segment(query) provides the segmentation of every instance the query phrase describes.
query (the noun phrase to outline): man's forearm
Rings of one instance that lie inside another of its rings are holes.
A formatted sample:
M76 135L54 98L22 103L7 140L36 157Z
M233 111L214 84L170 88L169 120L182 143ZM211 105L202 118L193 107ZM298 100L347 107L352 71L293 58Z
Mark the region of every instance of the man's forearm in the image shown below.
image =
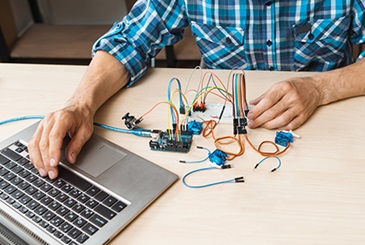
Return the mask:
M317 83L316 86L320 93L321 97L320 104L323 105L328 104L332 102L356 96L365 95L365 58L356 63L342 68L327 72L321 73L314 77Z
M100 106L115 93L125 86L129 79L129 73L121 63L113 56L103 51L98 51L93 58L79 85L68 102L67 106L77 109L82 109L83 113L87 113L94 115Z

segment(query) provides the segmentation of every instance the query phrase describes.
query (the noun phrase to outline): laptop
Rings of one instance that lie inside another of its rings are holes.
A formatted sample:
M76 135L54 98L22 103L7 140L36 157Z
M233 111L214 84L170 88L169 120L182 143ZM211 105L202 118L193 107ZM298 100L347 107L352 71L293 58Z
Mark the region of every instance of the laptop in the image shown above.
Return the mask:
M29 160L27 149L27 142L35 131L38 123L36 123L0 143L0 244L106 244L133 220L139 214L178 179L177 175L109 141L94 134L82 149L75 164L68 164L63 155L59 168L59 177L54 180L40 176Z

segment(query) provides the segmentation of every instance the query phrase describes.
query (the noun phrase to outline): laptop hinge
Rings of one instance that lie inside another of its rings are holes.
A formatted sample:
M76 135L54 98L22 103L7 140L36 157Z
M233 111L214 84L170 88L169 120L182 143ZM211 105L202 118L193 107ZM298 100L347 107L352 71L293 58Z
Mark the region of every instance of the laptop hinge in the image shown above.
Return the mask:
M25 233L26 234L39 244L42 245L48 245L48 243L43 239L15 219L6 213L4 210L0 209L0 221L5 219L6 222L8 222L8 225L12 225L17 228L21 232ZM13 243L9 242L13 240L9 239L11 238L14 240L12 241L17 241L16 239L22 240L16 235L4 226L5 222L0 222L1 227L0 228L0 234L1 232L0 239L0 243L2 238L7 239L4 241L9 241L8 245L9 244L17 244L21 245L25 244L29 244L28 242L24 243ZM4 227L6 229L1 229Z
M27 243L20 238L6 227L2 224L0 222L0 244L7 245L26 245Z

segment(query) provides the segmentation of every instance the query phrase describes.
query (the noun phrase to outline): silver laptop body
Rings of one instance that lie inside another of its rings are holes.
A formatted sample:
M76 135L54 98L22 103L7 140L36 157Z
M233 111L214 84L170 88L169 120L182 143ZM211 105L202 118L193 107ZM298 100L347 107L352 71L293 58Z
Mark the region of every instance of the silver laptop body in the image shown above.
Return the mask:
M36 123L0 143L0 155L4 166L0 165L2 173L8 173L1 176L0 189L0 244L55 244L105 244L115 236L143 210L177 180L178 176L159 166L94 134L83 148L75 164L68 164L64 159L60 165L60 179L64 171L69 173L64 186L58 189L52 185L58 185L62 181L53 182L47 178L43 178L45 184L36 190L30 187L14 191L10 184L22 182L22 187L29 185L26 181L30 175L23 178L18 176L26 176L25 172L32 173L21 167L14 167L11 159L6 156L13 150L3 151L10 145L15 152L14 142L20 146L28 141L33 134L38 124ZM40 207L36 208L29 204L29 198L44 189L43 193L55 193L64 189L73 188L72 183L76 186L82 186L87 185L78 197L75 190L70 192L72 196L65 203L77 202L72 207L68 207L69 214L65 216L58 215L64 210L59 207L51 210L59 205L63 206L63 200L60 194L51 199L44 197L36 202L40 204L50 202L45 206L46 210ZM77 221L90 222L88 218L83 217L73 220L73 214L77 214L80 207L88 208L95 203L99 211L94 211L93 222L88 228L81 226L74 227ZM51 218L52 214L64 221L62 226ZM101 191L97 195L91 194L90 186ZM101 196L101 192L108 200L95 200L96 196ZM104 212L107 208L111 209L112 216L105 215ZM63 237L58 237L59 229L65 230ZM18 154L26 159L26 151ZM83 181L75 180L75 173L77 177L82 177ZM110 201L114 201L114 206L108 207ZM40 213L37 218L30 216L36 213ZM121 203L125 206L120 207L115 203ZM89 199L83 204L84 198ZM86 234L83 238L79 233ZM49 231L42 227L47 226ZM33 174L37 174L33 168ZM72 226L69 231L68 225Z

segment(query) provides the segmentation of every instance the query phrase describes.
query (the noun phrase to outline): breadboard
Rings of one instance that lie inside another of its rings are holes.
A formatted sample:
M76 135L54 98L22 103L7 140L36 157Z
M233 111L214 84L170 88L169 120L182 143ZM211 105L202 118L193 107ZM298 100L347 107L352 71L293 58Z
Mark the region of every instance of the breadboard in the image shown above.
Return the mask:
M203 121L201 120L206 121L214 119L214 120L218 120L218 119L223 107L223 104L206 104L206 110L203 112L196 112L192 111L191 114L190 119L192 120ZM222 117L220 123L232 123L233 118L232 117L232 105L230 104L226 104L224 112Z

